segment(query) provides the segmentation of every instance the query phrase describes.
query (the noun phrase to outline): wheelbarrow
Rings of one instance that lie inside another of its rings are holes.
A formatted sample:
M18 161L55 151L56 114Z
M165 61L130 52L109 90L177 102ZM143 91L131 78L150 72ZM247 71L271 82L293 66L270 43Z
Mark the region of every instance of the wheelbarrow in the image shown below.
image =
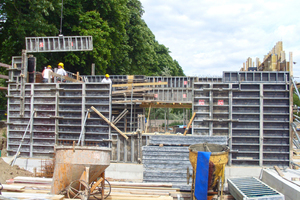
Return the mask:
M52 184L51 187L51 194L66 194L70 199L81 198L82 200L86 200L92 195L98 199L103 199L107 197L110 193L110 186L109 182L105 178L105 170L110 164L110 155L111 149L106 147L68 146L56 146L55 149L56 153L55 160L55 165Z
M196 176L197 162L198 152L211 152L211 155L209 161L209 167L208 186L208 190L212 189L213 191L217 192L217 193L219 197L223 195L223 189L225 177L224 175L225 173L225 165L227 164L228 160L228 155L229 149L230 148L225 145L221 145L206 143L201 143L203 144L199 144L191 145L189 148L189 159L191 164L193 168L192 180L192 184L191 191L193 199L195 199L194 193L195 189L195 180ZM187 169L187 181L189 185L190 174L189 173L189 169Z

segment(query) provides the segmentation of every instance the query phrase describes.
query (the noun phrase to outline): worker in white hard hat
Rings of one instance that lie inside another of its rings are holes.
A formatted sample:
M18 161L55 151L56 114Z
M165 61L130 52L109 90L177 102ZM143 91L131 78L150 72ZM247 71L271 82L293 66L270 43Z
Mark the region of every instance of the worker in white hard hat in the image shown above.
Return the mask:
M64 65L61 61L59 64L58 62L58 69L56 73L63 76L68 76L68 75L64 69ZM62 82L65 82L65 79L63 79ZM57 78L60 79L62 78ZM60 82L59 80L58 82Z
M42 73L43 78L43 82L46 83L48 83L48 79L50 78L51 80L52 76L49 77L49 73L49 72L53 72L52 69L51 65L49 65L46 67L45 68Z
M105 78L100 82L103 83L112 83L111 79L109 78L109 74L105 74Z

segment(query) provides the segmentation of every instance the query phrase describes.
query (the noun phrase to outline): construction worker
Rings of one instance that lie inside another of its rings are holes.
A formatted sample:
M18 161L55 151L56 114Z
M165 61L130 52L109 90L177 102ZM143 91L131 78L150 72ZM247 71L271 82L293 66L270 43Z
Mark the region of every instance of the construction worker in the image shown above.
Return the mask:
M43 81L44 83L48 83L49 76L49 72L53 72L52 69L51 65L48 65L47 68L44 69L42 73L43 79ZM52 76L49 77L52 78Z
M105 74L105 78L100 82L103 83L112 83L111 79L109 78L109 74Z
M64 76L68 76L68 75L64 69L64 65L61 61L59 64L58 62L58 67L57 74ZM62 82L65 82L65 79L63 79ZM60 82L59 80L58 82Z

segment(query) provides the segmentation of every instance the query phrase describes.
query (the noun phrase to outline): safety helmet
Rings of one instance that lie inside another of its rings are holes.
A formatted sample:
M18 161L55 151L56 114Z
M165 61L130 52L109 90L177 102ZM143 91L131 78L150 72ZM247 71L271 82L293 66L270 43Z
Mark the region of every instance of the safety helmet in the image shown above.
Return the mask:
M57 64L59 65L57 66L62 66L60 67L64 68L64 64L61 62Z
M109 78L109 74L105 74L105 77L108 78Z
M48 65L47 68L52 68L51 65Z

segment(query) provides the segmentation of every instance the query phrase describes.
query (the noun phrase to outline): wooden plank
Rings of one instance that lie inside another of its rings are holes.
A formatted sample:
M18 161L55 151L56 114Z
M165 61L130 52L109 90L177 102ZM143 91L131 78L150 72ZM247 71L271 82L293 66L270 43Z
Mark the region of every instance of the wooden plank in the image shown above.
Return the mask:
M81 81L71 78L67 76L63 76L59 74L53 72L49 72L49 76L53 75L51 76L56 77L58 77L64 79L68 81L75 82L79 82L83 83L83 81Z
M138 86L142 86L157 85L166 85L169 83L165 82L156 82L152 83L137 83L129 84L131 83L127 84L113 84L112 87L123 87Z
M25 187L26 186L19 186L6 184L2 184L4 192L5 191L23 191Z
M4 63L0 63L0 66L6 68L11 68L11 65L9 65Z
M0 90L7 90L9 88L7 87L0 87Z
M64 199L65 196L63 195L55 195L45 194L29 193L22 193L6 192L2 192L2 196L4 197L8 197L20 199L45 199L60 200Z
M115 186L132 186L147 187L168 187L172 189L172 183L139 183L123 182L113 182L111 181L110 183L112 187Z
M278 166L274 166L274 167L278 174L282 177L284 177L284 175L282 171L280 170Z
M14 180L14 183L29 183L44 184L51 184L52 182L52 178L45 178L31 177L27 177L19 176L17 177L16 177L12 180Z
M95 112L97 113L95 114L97 114L105 121L118 132L127 140L128 140L128 137L120 130L112 123L104 116L94 107L92 105L91 109Z
M0 78L5 79L7 79L8 81L9 77L10 76L2 75L0 74Z
M184 135L185 137L186 135L187 131L188 133L189 128L193 121L196 114L196 112L194 112L185 130Z
M10 184L8 185L21 186L25 186L25 189L29 189L44 190L50 190L51 188L51 184L31 184L25 183L27 184L21 183L12 183L14 184Z
M130 90L132 89L127 90L113 91L112 94L121 94L125 93L138 92L146 91L153 90L153 88L143 88L141 89L134 89Z

